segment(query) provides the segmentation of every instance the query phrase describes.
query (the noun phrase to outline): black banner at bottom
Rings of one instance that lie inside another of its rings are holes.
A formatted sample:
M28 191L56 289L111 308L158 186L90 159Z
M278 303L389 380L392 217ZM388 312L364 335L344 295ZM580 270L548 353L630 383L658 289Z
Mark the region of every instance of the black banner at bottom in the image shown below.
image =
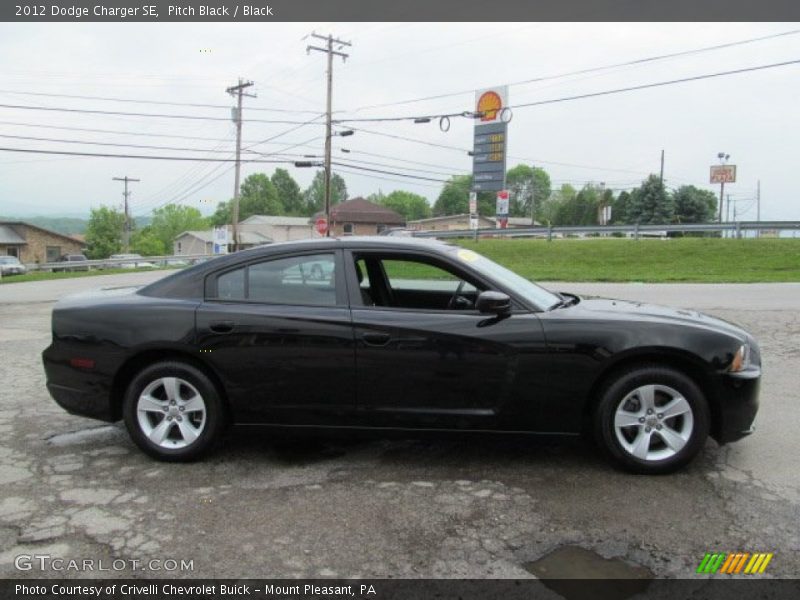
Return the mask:
M641 598L711 600L730 600L734 598L751 598L783 600L800 598L800 581L792 579L733 579L713 577L708 579L662 580L631 579L471 580L422 579L408 580L375 579L355 580L179 579L166 580L76 579L0 580L0 598L62 600L200 600L226 598L237 600L391 600L397 599L420 600L521 600L556 599L575 600L621 600Z

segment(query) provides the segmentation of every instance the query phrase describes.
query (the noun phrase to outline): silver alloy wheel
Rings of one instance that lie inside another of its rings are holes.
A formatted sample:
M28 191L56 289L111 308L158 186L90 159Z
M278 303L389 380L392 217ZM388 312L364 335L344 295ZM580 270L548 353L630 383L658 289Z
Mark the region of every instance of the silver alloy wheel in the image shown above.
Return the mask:
M180 449L191 445L201 434L206 424L206 407L204 399L195 387L185 380L177 377L162 377L149 383L141 393L137 402L137 417L139 426L146 437L154 444L165 449Z
M666 385L655 384L641 386L628 393L618 404L614 417L614 428L617 439L624 450L637 459L648 461L657 461L673 457L687 444L692 434L694 426L693 412L689 402L676 390Z

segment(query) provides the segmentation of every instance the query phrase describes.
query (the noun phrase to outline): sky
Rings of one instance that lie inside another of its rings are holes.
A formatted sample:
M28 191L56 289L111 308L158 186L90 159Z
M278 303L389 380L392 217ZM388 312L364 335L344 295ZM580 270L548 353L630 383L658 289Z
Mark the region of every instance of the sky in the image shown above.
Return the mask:
M800 25L787 23L265 23L261 24L113 23L1 23L0 34L0 144L1 148L169 156L233 157L235 135L226 88L241 78L253 81L256 98L244 99L243 156L274 160L319 160L324 148L325 55L306 51L311 31L350 41L347 61L335 60L333 105L336 119L436 115L474 110L474 90L544 77L543 81L510 85L509 104L522 104L800 59L800 33L662 60L556 78L571 72L799 30ZM794 177L797 170L791 148L800 131L800 64L631 92L513 109L509 130L508 167L521 163L545 168L557 187L566 182L578 187L593 181L617 190L634 188L650 173L659 172L661 151L665 153L664 183L672 189L688 183L719 193L719 186L708 184L709 168L723 151L738 168L738 182L725 187L741 220L756 220L756 189L760 180L762 220L800 220ZM232 163L63 156L0 151L0 216L87 216L91 207L122 205L122 184L113 177L132 177L131 211L136 217L174 200L207 213L234 194ZM333 138L333 159L359 161L360 166L429 179L340 169L351 197L403 189L423 195L433 203L449 175L470 172L473 120L454 116L449 132L441 132L437 122L353 122L354 136ZM242 176L286 167L304 188L314 171L290 164L243 164ZM47 107L172 115L163 117L34 110L7 106ZM427 145L381 134L417 139Z

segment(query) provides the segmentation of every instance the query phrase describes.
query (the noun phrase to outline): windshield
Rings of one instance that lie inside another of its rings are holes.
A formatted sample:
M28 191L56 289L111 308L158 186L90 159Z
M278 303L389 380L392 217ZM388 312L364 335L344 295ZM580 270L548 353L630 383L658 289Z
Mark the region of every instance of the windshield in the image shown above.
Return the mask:
M19 263L19 260L15 257L7 256L5 257L0 257L0 264L15 264Z
M543 310L549 309L561 303L561 297L533 283L527 279L481 255L466 249L460 248L455 250L455 253L460 260L469 264L476 269L487 276Z

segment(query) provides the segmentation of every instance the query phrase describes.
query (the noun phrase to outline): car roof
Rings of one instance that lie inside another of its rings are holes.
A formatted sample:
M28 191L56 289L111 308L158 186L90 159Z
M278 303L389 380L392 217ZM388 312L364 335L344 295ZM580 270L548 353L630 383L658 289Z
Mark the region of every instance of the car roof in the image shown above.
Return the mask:
M220 255L189 268L184 269L148 285L140 290L141 294L163 297L175 297L190 298L203 296L202 283L207 274L243 262L294 252L335 250L344 248L348 249L429 250L440 253L453 249L452 245L437 240L402 237L382 236L340 236L342 237L315 238L274 243L260 246L225 255Z
M373 236L340 236L325 238L314 238L273 243L248 249L235 253L235 256L243 256L264 255L296 249L317 248L324 249L329 247L336 248L372 248L401 249L406 248L410 250L417 249L435 249L441 251L451 247L451 244L435 239L425 238L381 236L375 235Z

